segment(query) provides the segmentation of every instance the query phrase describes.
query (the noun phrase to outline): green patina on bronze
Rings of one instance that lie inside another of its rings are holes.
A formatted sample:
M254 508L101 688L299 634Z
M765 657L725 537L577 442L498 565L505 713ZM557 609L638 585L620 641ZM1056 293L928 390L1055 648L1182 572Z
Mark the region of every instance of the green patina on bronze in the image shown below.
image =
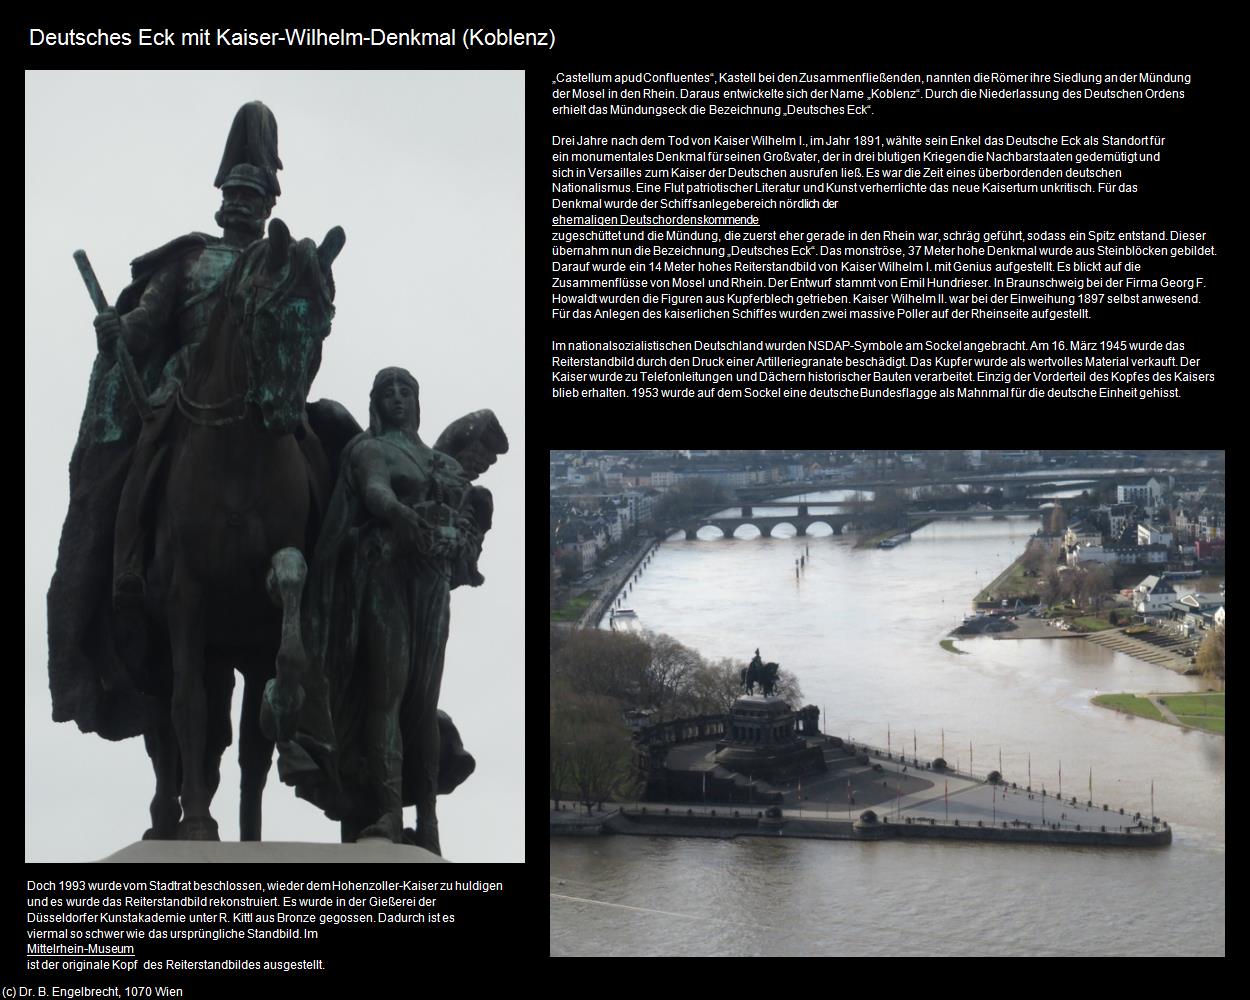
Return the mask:
M388 368L378 374L370 398L370 428L347 445L341 457L340 473L311 566L307 606L310 672L305 703L292 740L279 743L279 774L301 794L343 822L344 840L367 836L400 837L402 806L415 803L419 817L414 842L439 852L435 802L473 770L473 759L456 746L437 710L449 624L450 590L457 585L482 583L476 564L494 511L490 493L471 482L508 444L494 416L485 410L457 422L438 440L452 455L428 446L419 437L419 387L404 369Z
M158 784L147 836L216 839L209 808L222 753L230 741L228 668L244 672L244 717L239 724L242 838L260 837L260 797L276 739L281 777L343 824L344 839L378 835L439 850L435 798L455 788L475 767L439 702L452 588L484 582L476 564L494 511L490 493L474 482L509 446L494 413L482 409L453 422L431 448L420 439L417 381L403 369L385 369L374 383L367 432L335 401L306 404L334 313L332 265L346 238L336 226L321 243L294 240L279 219L264 227L278 195L277 125L270 109L255 101L236 114L215 183L222 191L221 236L191 232L133 260L131 283L109 308L83 254L76 255L96 308L96 356L70 470L71 498L48 600L49 672L54 718L114 740L143 734ZM400 808L417 804L417 831L401 831ZM205 664L228 649L227 672Z

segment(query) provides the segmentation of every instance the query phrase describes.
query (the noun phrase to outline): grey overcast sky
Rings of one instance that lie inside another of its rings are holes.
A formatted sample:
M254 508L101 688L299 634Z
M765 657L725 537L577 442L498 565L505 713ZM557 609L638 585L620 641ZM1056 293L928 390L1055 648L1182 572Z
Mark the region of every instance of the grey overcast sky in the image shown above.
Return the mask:
M94 356L93 309L70 255L85 248L110 303L129 281L129 260L189 231L220 232L213 220L221 195L212 185L232 118L243 102L263 100L278 120L282 194L274 211L296 236L321 240L330 226L343 225L348 242L334 266L337 314L311 398L336 398L365 425L373 374L386 365L406 366L421 383L422 436L431 443L450 421L476 408L494 408L513 447L480 481L495 494L496 518L480 564L488 583L454 592L441 706L453 716L478 764L477 773L439 805L443 850L452 861L523 861L523 526L522 285L523 75L518 72L196 72L33 72L25 77L25 854L27 861L95 860L136 840L147 825L153 775L140 738L113 744L51 720L46 668L46 596L68 499L68 468ZM274 768L263 800L265 840L337 841L338 826L279 782ZM213 812L225 839L238 839L236 746L228 749Z

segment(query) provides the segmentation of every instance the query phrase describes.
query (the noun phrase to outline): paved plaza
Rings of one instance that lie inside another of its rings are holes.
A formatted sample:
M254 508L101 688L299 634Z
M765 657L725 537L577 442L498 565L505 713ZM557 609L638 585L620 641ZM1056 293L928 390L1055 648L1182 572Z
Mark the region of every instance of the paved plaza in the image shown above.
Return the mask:
M1086 805L1088 787L1066 789L1067 801L1060 802L1054 789L1027 791L1024 787L994 786L964 775L928 770L909 758L905 761L871 753L867 766L851 758L844 748L825 748L827 772L775 784L757 780L759 792L779 792L783 795L782 808L785 816L855 820L865 809L872 809L891 822L922 819L973 825L1029 824L1096 831L1105 826L1108 832L1119 832L1137 824L1136 809L1109 801L1105 812L1096 797L1092 808ZM699 742L671 748L667 766L691 770L711 770L714 766L715 743ZM1071 803L1074 791L1079 803ZM1148 826L1149 816L1142 816Z

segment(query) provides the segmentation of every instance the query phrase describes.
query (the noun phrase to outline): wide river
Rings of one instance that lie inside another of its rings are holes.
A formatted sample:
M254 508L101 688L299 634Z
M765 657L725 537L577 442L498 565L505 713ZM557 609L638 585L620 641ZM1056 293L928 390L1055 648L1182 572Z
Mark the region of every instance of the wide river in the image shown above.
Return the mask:
M665 542L627 598L641 628L669 634L708 657L748 660L755 650L798 675L806 702L823 707L828 731L880 745L917 745L920 757L937 757L944 728L946 756L967 768L970 742L977 772L1001 765L1006 778L1024 783L1031 762L1033 784L1055 790L1062 764L1064 790L1085 798L1092 768L1094 799L1147 814L1153 780L1156 814L1172 822L1175 840L1170 848L1133 850L924 842L861 843L743 838L730 841L643 837L552 838L551 845L551 950L554 955L1178 955L1225 954L1225 739L1121 715L1089 704L1098 692L1191 690L1198 681L1080 640L967 640L959 644L969 655L947 653L938 643L970 607L970 598L1018 555L1037 520L936 522L894 550L852 549L852 539L834 536L674 540ZM810 561L796 583L794 561L810 547Z

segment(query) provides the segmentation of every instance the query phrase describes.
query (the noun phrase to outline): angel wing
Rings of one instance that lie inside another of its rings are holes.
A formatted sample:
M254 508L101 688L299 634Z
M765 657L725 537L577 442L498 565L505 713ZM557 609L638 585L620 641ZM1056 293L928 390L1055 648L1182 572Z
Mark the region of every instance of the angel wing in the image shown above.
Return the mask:
M435 449L456 459L470 480L474 480L494 464L499 455L506 453L509 447L507 436L494 413L487 408L468 414L451 423L443 432L434 445Z

